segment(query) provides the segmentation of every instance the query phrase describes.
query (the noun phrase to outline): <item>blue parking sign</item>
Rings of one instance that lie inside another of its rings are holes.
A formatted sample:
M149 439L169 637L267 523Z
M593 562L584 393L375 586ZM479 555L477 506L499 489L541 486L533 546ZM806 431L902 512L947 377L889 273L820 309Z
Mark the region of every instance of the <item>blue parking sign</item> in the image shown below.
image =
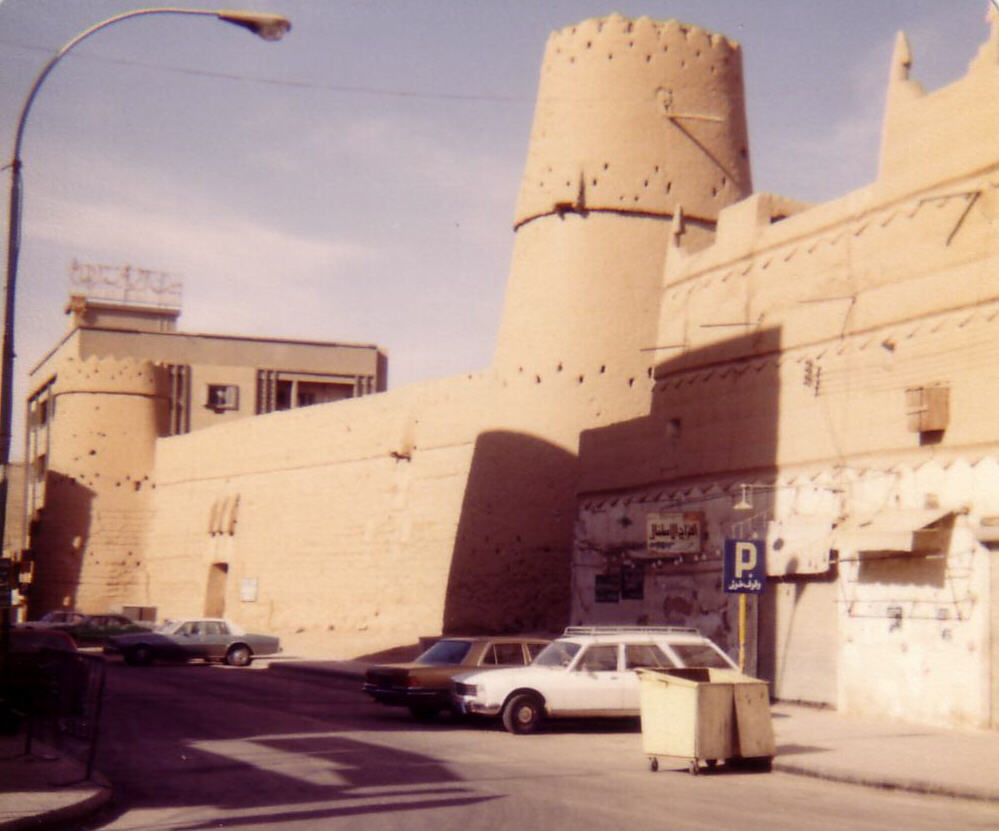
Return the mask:
M724 544L723 561L723 588L726 593L762 593L766 582L765 543L759 540L726 539Z

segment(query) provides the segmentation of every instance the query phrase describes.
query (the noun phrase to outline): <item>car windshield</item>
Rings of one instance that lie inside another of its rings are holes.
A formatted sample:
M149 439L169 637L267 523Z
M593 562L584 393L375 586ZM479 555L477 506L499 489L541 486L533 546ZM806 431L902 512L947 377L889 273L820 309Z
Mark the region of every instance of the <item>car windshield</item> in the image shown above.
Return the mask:
M177 621L167 620L155 628L154 631L164 634L172 634L176 633L185 621Z
M532 665L537 666L562 667L568 666L581 647L580 644L570 641L554 641L544 648L533 661Z
M725 658L722 653L709 643L691 644L674 644L669 644L679 657L685 667L701 667L730 669L731 665Z
M459 665L467 654L471 646L471 642L455 640L440 640L432 646L416 659L416 663L442 665Z

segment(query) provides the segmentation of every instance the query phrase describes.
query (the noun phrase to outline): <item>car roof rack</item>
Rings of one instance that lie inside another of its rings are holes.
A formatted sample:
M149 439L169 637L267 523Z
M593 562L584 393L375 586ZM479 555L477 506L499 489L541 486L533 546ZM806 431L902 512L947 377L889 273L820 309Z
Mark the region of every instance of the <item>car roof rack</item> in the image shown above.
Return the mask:
M579 625L575 626L567 626L562 635L593 635L631 633L654 634L700 634L699 630L693 627L669 626L614 625Z

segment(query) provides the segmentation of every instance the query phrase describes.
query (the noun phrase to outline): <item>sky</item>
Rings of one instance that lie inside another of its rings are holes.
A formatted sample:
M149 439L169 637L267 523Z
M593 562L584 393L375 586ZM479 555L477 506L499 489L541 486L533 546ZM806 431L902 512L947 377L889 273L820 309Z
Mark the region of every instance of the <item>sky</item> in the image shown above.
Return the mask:
M45 81L31 109L23 141L23 233L17 297L14 458L23 456L23 403L28 393L27 374L66 331L70 265L75 261L160 270L183 279L183 331L376 344L389 352L389 388L485 368L491 363L513 244L512 220L533 114L538 75L548 32L611 12L698 24L742 43L754 188L809 202L827 201L869 183L876 175L884 93L896 32L906 30L914 53L912 75L931 91L958 79L988 35L985 0L392 0L225 0L223 7L282 13L292 20L291 33L275 44L209 17L158 15L124 21L94 35L65 57ZM51 55L79 32L115 14L151 5L113 0L0 0L0 138L6 163L12 156L16 122L34 78ZM6 229L9 175L5 168L2 212ZM175 0L167 5L190 9L209 6Z

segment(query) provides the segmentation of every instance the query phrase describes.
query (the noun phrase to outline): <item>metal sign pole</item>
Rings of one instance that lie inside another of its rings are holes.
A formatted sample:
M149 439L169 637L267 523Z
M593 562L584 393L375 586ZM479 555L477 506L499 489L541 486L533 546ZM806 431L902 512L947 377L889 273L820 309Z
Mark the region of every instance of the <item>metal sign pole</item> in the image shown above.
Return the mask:
M745 673L746 669L746 652L747 618L747 593L741 593L738 595L739 603L739 668L741 672Z

